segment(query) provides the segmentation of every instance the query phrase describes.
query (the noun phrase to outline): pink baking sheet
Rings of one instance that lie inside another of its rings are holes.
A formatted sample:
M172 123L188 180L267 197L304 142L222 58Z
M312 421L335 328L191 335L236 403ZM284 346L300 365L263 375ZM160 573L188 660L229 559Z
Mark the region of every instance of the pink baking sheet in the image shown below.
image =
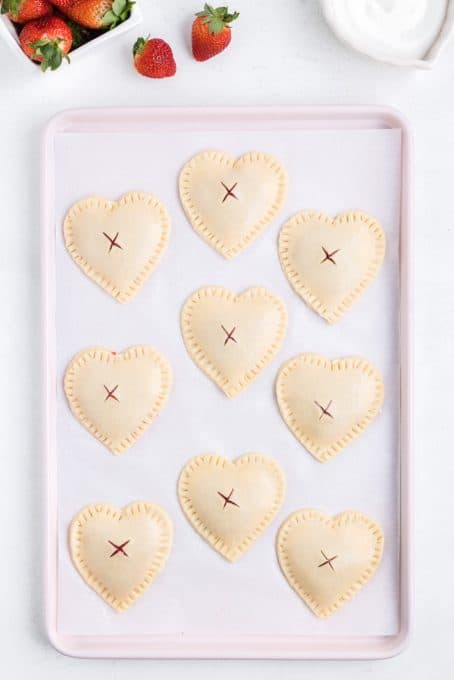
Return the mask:
M50 640L62 651L79 656L140 657L289 657L293 658L378 657L398 652L408 635L411 591L410 402L411 355L410 334L409 142L407 128L398 115L383 109L239 109L217 110L108 109L66 112L52 121L45 132L43 159L43 253L45 282L46 418L45 463L48 469L47 588L47 617ZM381 275L347 316L333 328L327 325L295 295L281 271L276 252L277 233L285 220L301 209L317 209L335 214L356 207L378 217L387 233L388 249ZM254 244L231 262L223 259L191 230L176 195L179 169L195 152L220 147L235 155L256 149L273 154L285 164L290 176L289 196L280 216ZM335 459L322 466L300 446L282 422L274 401L273 384L280 364L302 351L320 352L330 357L360 354L372 361L385 375L386 397L382 413L365 434ZM272 365L236 400L228 400L188 358L181 339L178 320L182 303L197 287L215 284L239 291L251 286L266 286L281 296L288 307L290 323L285 344ZM274 541L278 526L289 513L301 507L315 507L333 514L348 509L362 510L380 522L387 537L383 561L374 579L350 602L329 620L318 620L288 586L275 560ZM153 344L171 360L176 382L167 407L135 446L121 457L114 457L71 416L62 391L62 378L69 359L86 346L103 345L118 351L138 343ZM70 204L93 193L113 200L128 190L148 191L161 197L173 217L170 245L158 270L133 301L122 307L80 272L64 249L61 223ZM278 459L288 479L287 499L276 521L246 555L234 566L222 559L190 527L180 511L175 489L179 472L188 459L204 451L234 457L248 451L259 451ZM167 510L175 526L175 542L167 568L152 587L126 614L116 614L83 582L71 563L66 536L72 516L86 504L105 501L120 507L136 499L152 500Z

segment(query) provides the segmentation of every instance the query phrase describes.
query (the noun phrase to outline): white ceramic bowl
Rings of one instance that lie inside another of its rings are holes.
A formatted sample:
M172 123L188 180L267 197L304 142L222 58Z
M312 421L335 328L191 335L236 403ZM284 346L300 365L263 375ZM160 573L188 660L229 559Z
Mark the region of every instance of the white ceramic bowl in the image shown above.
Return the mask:
M71 61L76 61L82 56L92 52L105 43L114 39L134 28L142 22L142 15L137 3L132 8L130 17L115 28L102 34L71 52L70 55ZM29 59L24 53L20 45L18 35L14 25L6 15L0 15L0 39L2 39L9 45L11 49L21 61L35 71L40 72L39 64Z
M376 60L389 63L398 66L425 69L431 69L437 61L441 51L444 46L454 32L454 0L448 0L447 5L446 15L440 31L429 49L423 57L419 58L407 58L395 56L390 56L387 52L371 47L366 38L359 34L353 38L351 36L347 37L338 23L337 18L337 13L336 0L320 0L323 14L326 21L338 39L349 47L370 57Z

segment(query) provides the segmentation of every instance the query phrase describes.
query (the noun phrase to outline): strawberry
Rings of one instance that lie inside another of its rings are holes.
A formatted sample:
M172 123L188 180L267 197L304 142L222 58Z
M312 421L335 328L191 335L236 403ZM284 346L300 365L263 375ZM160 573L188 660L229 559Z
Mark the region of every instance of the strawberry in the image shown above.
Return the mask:
M171 47L163 40L155 38L154 39L146 38L138 38L133 48L134 62L136 70L142 75L152 78L164 78L173 76L176 72L176 65Z
M203 11L197 13L192 26L192 49L194 57L198 61L205 61L224 51L231 41L231 31L230 24L239 17L239 13L235 12L229 15L227 7L219 7L215 9L211 6L205 3Z
M129 0L51 0L53 4L63 13L71 19L84 27L97 30L104 29L110 29L129 18L132 6L136 3Z
M27 23L22 29L19 35L20 44L25 54L35 61L41 63L41 67L44 72L48 69L56 70L61 64L64 57L69 63L69 58L67 55L71 48L72 44L72 34L68 25L60 18L53 16L49 16L33 21Z
M8 14L8 17L13 21L17 23L25 23L52 14L53 8L48 0L3 0L1 3L1 14Z

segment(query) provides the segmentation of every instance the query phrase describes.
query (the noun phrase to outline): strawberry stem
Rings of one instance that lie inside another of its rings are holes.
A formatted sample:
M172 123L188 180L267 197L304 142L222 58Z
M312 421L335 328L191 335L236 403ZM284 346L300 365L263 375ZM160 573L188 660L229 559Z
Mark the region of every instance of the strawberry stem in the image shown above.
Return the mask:
M24 0L3 0L0 4L1 4L0 11L1 9L1 14L5 14L9 13L13 20L17 19L21 11Z
M239 12L229 13L228 8L224 7L213 8L210 4L205 3L203 11L196 13L196 16L203 19L203 23L208 25L208 27L210 34L219 34L224 28L229 27L231 23L239 17Z
M102 21L103 27L110 29L114 28L118 25L126 20L130 17L132 7L134 6L135 2L128 0L113 0L111 9L104 15Z
M133 54L134 56L142 54L146 46L146 45L150 38L150 36L146 37L148 38L139 37L136 41L133 47Z
M61 45L64 41L61 39L52 40L48 38L42 38L44 39L29 43L34 52L34 57L38 57L41 58L41 68L44 73L48 69L57 70L61 65L64 58L70 64L70 60L67 54L62 50Z

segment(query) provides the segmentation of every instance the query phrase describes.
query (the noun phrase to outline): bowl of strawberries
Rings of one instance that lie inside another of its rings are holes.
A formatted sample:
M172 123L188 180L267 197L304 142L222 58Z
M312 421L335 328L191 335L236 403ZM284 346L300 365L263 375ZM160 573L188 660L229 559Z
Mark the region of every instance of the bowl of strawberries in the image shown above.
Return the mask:
M142 19L137 3L130 0L0 0L0 31L14 51L24 60L43 71L56 70L65 62L69 62L103 42L121 34L138 25Z

